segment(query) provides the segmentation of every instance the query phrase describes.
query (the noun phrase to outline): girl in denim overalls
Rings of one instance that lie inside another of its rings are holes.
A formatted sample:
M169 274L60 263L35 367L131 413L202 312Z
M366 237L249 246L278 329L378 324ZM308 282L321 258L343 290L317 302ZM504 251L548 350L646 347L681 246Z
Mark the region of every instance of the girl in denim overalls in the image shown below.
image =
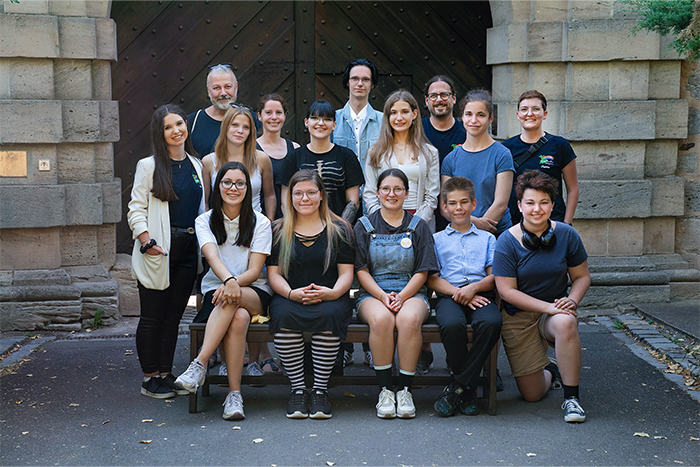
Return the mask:
M437 270L437 262L434 250L433 238L427 223L403 209L403 202L407 195L408 179L400 169L386 169L377 179L377 194L381 203L381 209L361 219L355 226L357 249L355 268L361 288L356 298L359 319L370 326L369 342L380 392L376 415L382 418L414 418L415 407L409 390L416 368L422 345L421 326L429 317L429 307L425 285L428 274ZM399 391L394 395L391 370L394 351L398 347L400 368L399 377ZM394 329L398 330L398 342L394 343Z

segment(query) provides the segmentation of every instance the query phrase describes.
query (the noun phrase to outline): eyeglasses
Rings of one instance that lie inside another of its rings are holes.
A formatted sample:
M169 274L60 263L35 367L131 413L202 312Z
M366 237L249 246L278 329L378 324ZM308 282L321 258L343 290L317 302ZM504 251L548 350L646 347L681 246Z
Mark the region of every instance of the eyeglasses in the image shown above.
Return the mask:
M316 197L320 192L320 190L310 190L306 191L294 191L292 194L293 198L297 200L301 200L306 195L307 198L311 199Z
M352 84L358 84L356 83L361 82L364 84L368 84L371 82L371 78L363 77L362 78L358 77L350 77L349 80Z
M434 102L438 100L438 98L441 100L446 100L450 98L450 97L454 95L454 93L443 92L441 93L431 93L426 96L429 100Z
M531 112L534 115L538 115L542 113L543 109L539 107L522 107L518 110L521 114L526 115Z
M238 104L234 102L230 102L230 107L237 109L243 109L253 113L252 109L246 106Z
M210 65L209 68L211 70L218 69L222 68L231 69L231 64L219 64L215 65Z
M398 187L393 187L383 186L378 189L379 192L383 195L387 195L392 192L396 195L400 195L404 193L405 189L406 188Z
M247 188L247 186L246 182L242 181L232 182L234 181L227 179L223 179L220 183L222 187L228 190L235 186L236 190L242 190L246 188Z
M319 121L321 121L327 124L334 122L334 118L328 117L314 116L310 116L309 115L308 120Z

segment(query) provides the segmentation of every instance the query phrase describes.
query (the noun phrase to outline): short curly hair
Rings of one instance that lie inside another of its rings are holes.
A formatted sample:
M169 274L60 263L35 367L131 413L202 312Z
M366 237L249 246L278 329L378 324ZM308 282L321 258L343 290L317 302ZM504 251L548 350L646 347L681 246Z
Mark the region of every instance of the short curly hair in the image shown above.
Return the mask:
M552 202L555 200L559 187L559 182L551 176L537 170L529 170L518 176L515 187L515 193L518 200L521 201L525 190L532 189L546 193Z

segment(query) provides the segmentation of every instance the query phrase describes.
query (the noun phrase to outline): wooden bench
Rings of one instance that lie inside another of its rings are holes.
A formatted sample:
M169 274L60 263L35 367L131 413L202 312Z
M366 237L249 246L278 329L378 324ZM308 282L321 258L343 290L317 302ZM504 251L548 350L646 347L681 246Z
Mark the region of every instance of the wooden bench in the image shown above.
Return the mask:
M485 373L489 378L482 378L483 395L488 398L488 412L491 416L496 414L496 373L497 361L500 344L499 340L484 365ZM376 385L376 379L374 375L332 375L328 386L345 385ZM262 376L242 376L242 384L269 385L285 385L290 383L288 377L281 373L275 374L266 374ZM191 323L189 327L190 333L190 361L195 359L203 342L206 323ZM343 342L357 343L368 342L369 336L369 326L365 324L354 323L349 325L346 338ZM269 333L267 324L250 324L247 336L247 342L258 342L265 343L273 341L273 336ZM439 327L434 321L434 316L422 327L423 343L441 343ZM440 375L414 376L414 385L448 385L452 379L448 376ZM209 396L209 386L213 384L228 385L227 377L216 374L208 374L202 387L202 396ZM197 413L197 393L189 395L189 413ZM470 326L468 332L470 343L473 338ZM398 377L394 377L394 384L397 384Z

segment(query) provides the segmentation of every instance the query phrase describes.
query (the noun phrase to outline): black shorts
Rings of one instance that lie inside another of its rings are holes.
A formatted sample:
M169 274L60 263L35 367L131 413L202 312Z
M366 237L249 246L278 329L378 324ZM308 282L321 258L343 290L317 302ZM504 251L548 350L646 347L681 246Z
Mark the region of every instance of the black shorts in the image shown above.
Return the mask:
M202 306L200 310L193 320L194 323L206 323L211 313L215 307L213 303L212 303L215 290L211 290L204 295L202 302ZM262 315L267 315L268 308L272 297L266 291L254 286L247 286L257 294L262 304Z

